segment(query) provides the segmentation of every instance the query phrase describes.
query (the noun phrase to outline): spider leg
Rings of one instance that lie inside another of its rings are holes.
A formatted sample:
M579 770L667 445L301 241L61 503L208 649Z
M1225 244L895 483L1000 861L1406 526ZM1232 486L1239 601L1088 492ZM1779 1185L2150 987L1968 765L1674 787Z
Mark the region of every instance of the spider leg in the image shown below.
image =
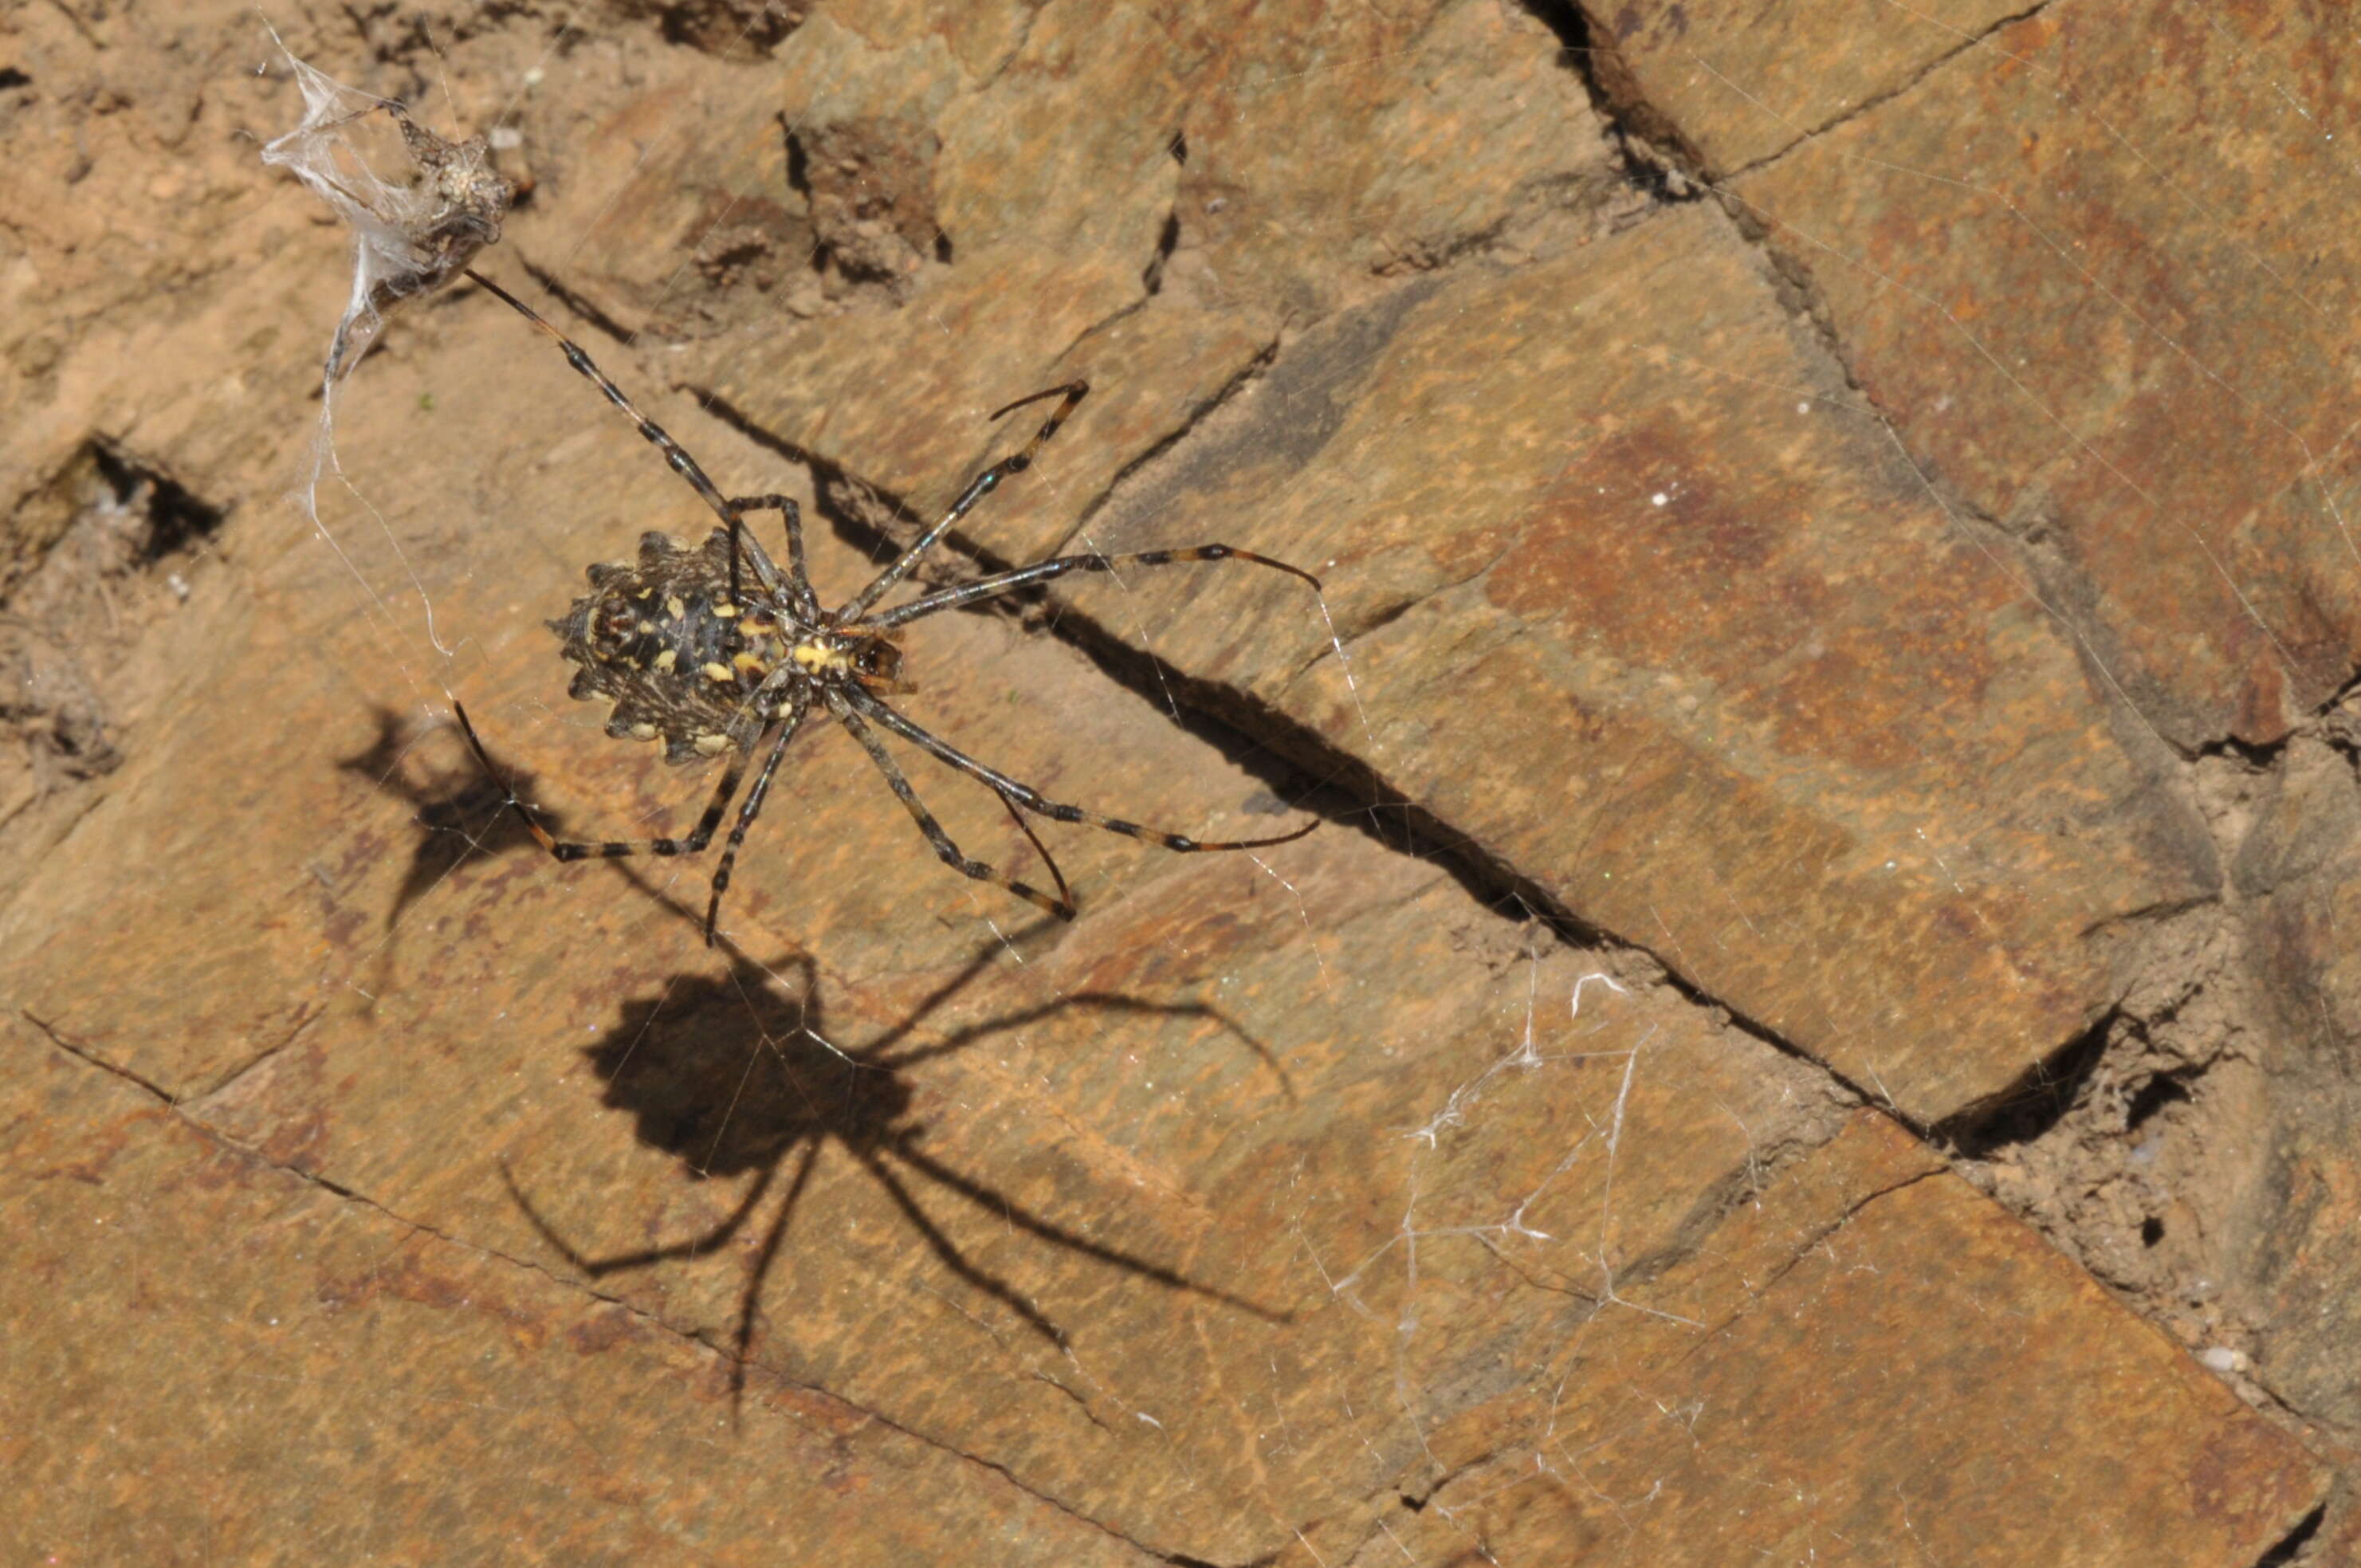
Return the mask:
M448 166L457 147L417 125L410 115L405 104L396 100L382 100L379 106L394 119L411 159L423 170L439 170ZM344 117L352 120L372 111L362 111Z
M1077 911L1071 902L1052 896L1004 874L987 863L967 858L927 808L891 756L840 689L829 687L822 692L830 710L871 758L943 862L972 879L993 883L1061 919L1072 920Z
M502 791L509 804L543 848L560 862L593 858L615 858L647 853L664 857L700 853L709 842L744 773L747 753L734 750L716 792L694 830L683 839L659 839L625 841L574 841L558 839L545 829L515 795L489 756L462 706L454 700L454 710L478 762Z
M729 883L742 842L764 804L775 771L809 708L809 687L798 685L791 695L791 705L775 740L746 796L734 821L722 856L713 875L705 927L705 945L713 947L719 903Z
M1078 380L1024 397L994 411L989 418L996 420L1018 408L1055 396L1061 400L1029 441L1016 452L995 462L976 476L940 519L899 556L840 612L840 621L858 621L878 599L912 569L926 552L984 497L995 489L1005 477L1027 470L1042 445L1054 436L1091 389L1087 381Z
M730 542L730 593L733 603L740 600L742 520L695 459L660 426L646 417L620 388L597 367L586 351L514 295L470 267L463 274L507 303L558 345L569 364L594 385L633 422L642 436L659 450L671 468L690 485L728 527Z
M1323 587L1316 576L1287 563L1224 544L1213 543L1187 548L1153 550L1116 554L1092 553L1054 558L925 596L875 618L864 625L879 630L890 630L938 612L993 598L1061 576L1076 570L1108 574L1126 565L1158 565L1185 562L1238 560L1254 563L1290 575L1309 584L1317 594Z
M1057 900L1071 907L1071 892L1060 870L1048 848L1018 808L1017 803L1003 793L999 797L1013 822L1028 840L1046 866L1057 885Z
M726 502L731 512L741 515L763 510L776 510L781 513L787 544L793 593L798 609L809 624L817 624L822 614L809 579L799 506L793 499L774 493L756 497L734 498ZM763 577L765 586L777 592L781 586L774 580L772 574L762 572L763 559L758 553L754 557L758 574Z
M1006 801L1053 820L1084 823L1180 852L1241 850L1288 843L1306 836L1319 825L1318 817L1296 830L1279 835L1239 840L1202 840L1159 830L1071 805L1055 802L950 745L866 692L855 690L845 693L851 706L948 765L987 784Z

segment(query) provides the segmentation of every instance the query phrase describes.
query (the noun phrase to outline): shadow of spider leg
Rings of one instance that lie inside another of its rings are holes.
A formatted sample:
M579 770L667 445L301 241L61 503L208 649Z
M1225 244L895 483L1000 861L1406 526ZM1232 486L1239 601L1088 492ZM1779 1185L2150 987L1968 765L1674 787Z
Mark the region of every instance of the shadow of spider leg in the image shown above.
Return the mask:
M830 1042L823 1029L814 965L801 955L779 968L799 972L798 993L783 996L764 967L741 957L727 975L681 978L654 998L626 1003L620 1024L585 1051L605 1085L604 1103L634 1115L639 1140L675 1157L697 1178L755 1177L722 1219L694 1236L604 1256L593 1255L560 1234L503 1165L512 1200L552 1248L592 1278L712 1253L738 1239L763 1211L784 1165L795 1167L753 1251L732 1337L731 1394L739 1399L752 1356L762 1289L826 1144L835 1143L874 1181L946 1268L1006 1308L1046 1343L1063 1347L1068 1334L1016 1287L970 1258L924 1207L923 1187L942 1188L1032 1236L1159 1284L1279 1322L1284 1315L1190 1278L1148 1258L1092 1240L1027 1209L986 1182L917 1147L925 1128L911 1119L912 1089L903 1070L1072 1006L1099 1007L1155 1015L1210 1017L1247 1039L1213 1008L1082 992L972 1025L906 1049L900 1047L936 1012L993 966L990 954L980 956L881 1038L849 1051Z
M454 769L419 759L420 743L441 726L415 723L393 708L373 704L370 711L378 732L368 748L335 762L336 769L367 781L375 790L409 806L417 834L410 866L385 922L389 929L398 924L409 906L466 861L476 856L493 857L533 843L524 823L509 811L508 793L473 766ZM534 783L529 775L518 775L519 785L529 790Z
M508 793L470 762L455 766L425 754L440 748L428 738L444 727L374 703L368 709L377 729L368 747L335 761L337 771L352 774L409 810L410 862L383 919L382 934L371 951L354 951L356 971L366 963L377 975L359 993L369 999L390 992L398 983L398 944L402 925L412 905L472 861L490 861L516 850L536 848L522 814L513 809ZM530 790L534 783L530 774L519 774L518 787ZM542 820L555 825L545 811Z

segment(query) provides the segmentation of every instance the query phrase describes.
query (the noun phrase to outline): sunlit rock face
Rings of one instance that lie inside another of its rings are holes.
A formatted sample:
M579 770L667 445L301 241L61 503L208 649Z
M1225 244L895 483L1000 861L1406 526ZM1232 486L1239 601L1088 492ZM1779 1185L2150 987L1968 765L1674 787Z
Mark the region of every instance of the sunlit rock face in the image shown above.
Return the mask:
M2 1339L25 1545L135 1562L168 1538L228 1561L282 1552L290 1517L354 1557L852 1562L2254 1562L2295 1539L2351 1554L2324 1466L2250 1404L2349 1431L2356 997L2343 954L2361 816L2347 714L2361 561L2347 527L2353 126L2328 37L2289 7L1822 8L1779 21L1712 1L1553 16L1492 4L752 7L731 2L604 13L278 22L290 49L528 192L472 260L579 342L730 495L796 500L819 603L840 605L1040 418L990 411L1080 378L1093 389L1059 436L961 521L903 595L1060 554L1230 545L1317 573L1323 590L1230 561L1149 564L906 629L898 708L1045 796L1201 840L1311 837L1219 856L1013 815L989 788L903 751L913 798L965 856L1074 896L1072 925L946 867L868 755L822 725L785 753L708 951L698 858L553 864L526 827L618 843L685 832L715 771L609 740L544 627L645 533L703 542L713 513L544 336L464 280L412 297L322 404L313 396L352 280L345 234L254 157L304 105L249 12L27 13L0 93L20 237L0 327L25 394L0 426L0 471L22 476L0 544L0 942ZM490 740L493 782L445 720L456 697Z

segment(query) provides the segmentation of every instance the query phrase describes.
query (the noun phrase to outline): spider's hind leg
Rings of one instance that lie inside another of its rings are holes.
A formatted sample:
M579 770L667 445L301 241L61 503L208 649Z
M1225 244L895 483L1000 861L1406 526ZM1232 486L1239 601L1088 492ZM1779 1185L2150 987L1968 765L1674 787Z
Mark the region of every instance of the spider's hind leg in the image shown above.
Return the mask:
M494 762L461 705L455 698L453 707L465 736L479 764L500 788L507 802L537 841L554 859L563 861L645 854L673 856L700 853L708 844L743 774L746 760L744 752L733 751L717 791L696 828L684 839L661 838L623 841L562 840L551 834L516 795Z
M713 877L704 927L706 946L714 946L719 904L729 885L742 842L762 810L772 784L773 777L808 710L809 688L798 685L794 691L789 709L779 732L740 810Z

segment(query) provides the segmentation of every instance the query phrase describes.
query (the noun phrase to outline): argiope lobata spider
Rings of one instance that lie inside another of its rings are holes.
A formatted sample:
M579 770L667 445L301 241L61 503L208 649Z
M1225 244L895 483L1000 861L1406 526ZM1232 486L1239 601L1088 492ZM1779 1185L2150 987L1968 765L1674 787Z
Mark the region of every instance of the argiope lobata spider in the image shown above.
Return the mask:
M939 739L882 700L916 689L902 680L898 630L923 618L1080 572L1230 558L1262 565L1321 587L1313 575L1268 556L1218 543L1115 554L1068 554L924 595L886 611L874 607L943 535L1007 477L1025 471L1090 390L1080 379L1016 400L990 417L1054 397L1060 401L1029 442L977 474L940 519L839 610L823 610L808 579L798 504L781 494L726 499L694 458L631 401L578 345L500 286L470 269L466 274L556 341L569 363L621 411L723 521L697 549L686 549L659 532L643 534L637 564L609 563L588 568L591 590L551 625L577 669L568 695L612 701L609 736L664 743L664 761L676 765L729 754L720 782L697 825L686 838L585 843L555 839L502 783L509 804L555 860L698 853L708 846L762 738L775 735L737 814L713 879L703 930L708 946L740 847L762 808L788 745L815 704L826 709L867 753L941 861L972 879L993 883L1065 920L1076 914L1063 875L1022 814L1087 824L1184 852L1248 850L1290 842L1312 831L1317 820L1285 835L1235 840L1198 840L1051 800ZM871 726L888 731L993 789L1047 863L1058 891L1050 895L965 855L927 808ZM784 574L743 527L745 514L767 509L782 514L788 554ZM462 707L453 706L478 761L497 782L502 778Z

